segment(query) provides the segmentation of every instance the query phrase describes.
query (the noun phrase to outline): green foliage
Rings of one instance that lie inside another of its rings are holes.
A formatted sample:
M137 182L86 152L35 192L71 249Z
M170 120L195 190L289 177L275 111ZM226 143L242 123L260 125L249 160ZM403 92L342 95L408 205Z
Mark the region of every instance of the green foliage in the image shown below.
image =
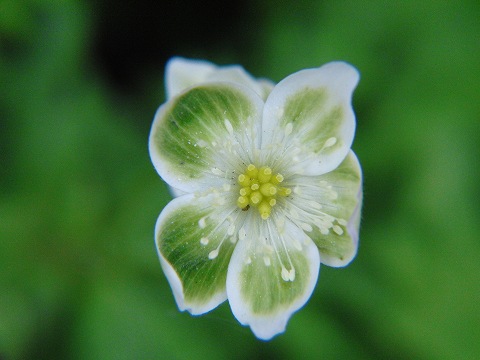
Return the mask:
M350 267L341 270L324 267L312 299L289 323L286 333L265 344L255 339L249 330L238 325L226 305L199 319L177 311L174 300L157 259L153 236L154 222L169 196L150 163L147 148L148 131L155 109L162 101L161 69L146 73L139 94L122 96L106 83L89 59L96 24L92 9L80 1L0 0L0 357L8 359L168 359L303 358L474 359L480 355L480 316L480 261L480 213L478 203L480 104L478 100L480 9L476 1L444 2L268 1L249 5L261 15L255 22L256 35L238 59L235 53L222 54L207 40L198 47L219 57L208 60L239 62L254 74L278 80L302 68L315 67L332 60L346 60L358 67L362 78L353 98L358 122L354 149L361 161L366 181L359 254ZM177 55L192 56L199 52L178 40Z

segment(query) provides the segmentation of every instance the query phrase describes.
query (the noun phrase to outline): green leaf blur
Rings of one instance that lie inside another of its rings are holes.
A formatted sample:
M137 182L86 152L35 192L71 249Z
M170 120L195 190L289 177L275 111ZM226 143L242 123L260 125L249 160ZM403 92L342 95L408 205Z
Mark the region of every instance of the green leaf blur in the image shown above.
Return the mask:
M0 359L326 359L474 359L480 357L480 208L479 204L480 106L478 87L480 82L480 4L476 1L294 1L232 2L231 10L215 11L219 3L190 1L177 5L142 1L134 2L92 1L0 0ZM149 130L156 108L164 101L163 76L165 60L174 55L206 59L219 64L239 63L254 75L279 80L301 68L316 67L333 60L346 60L358 68L362 76L354 97L357 125L354 148L364 170L364 200L359 253L351 265L344 269L322 267L319 282L309 303L290 319L286 332L270 342L259 341L233 318L227 304L200 318L178 312L171 292L158 262L153 235L156 218L171 196L151 165L147 148Z

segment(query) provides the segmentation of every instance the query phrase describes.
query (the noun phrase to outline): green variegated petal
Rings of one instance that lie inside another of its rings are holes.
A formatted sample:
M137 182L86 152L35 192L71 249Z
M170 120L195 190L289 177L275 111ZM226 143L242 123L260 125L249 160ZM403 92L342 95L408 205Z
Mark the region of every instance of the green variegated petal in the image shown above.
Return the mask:
M244 162L250 162L254 152L258 148L259 140L257 136L263 103L260 97L254 92L243 86L231 83L210 83L189 89L159 108L155 116L150 135L149 148L151 159L160 176L172 187L178 190L188 192L222 186L231 183L236 171L244 171Z
M304 305L311 295L317 280L320 262L318 250L311 240L297 227L289 221L279 218L255 223L247 220L239 232L239 241L234 251L228 271L227 280L227 294L232 311L236 318L244 325L250 326L255 335L261 339L267 340L284 331L288 320L293 313Z
M234 235L233 220L225 207L217 202L214 194L197 198L194 194L188 194L174 199L164 208L156 224L156 242L161 264L169 282L180 310L187 310L193 314L201 314L211 310L226 300L226 278L228 266L235 244L236 239Z
M170 99L179 94L188 88L201 83L205 81L210 74L215 71L216 67L214 64L207 61L186 59L178 57L174 57L167 62L165 79L167 94L167 99Z
M346 158L335 170L319 176L305 177L292 177L288 181L295 185L289 204L289 209L286 210L297 225L302 228L318 247L320 251L322 263L331 266L338 267L347 265L356 255L358 244L358 235L362 197L362 179L361 168L355 155L351 150Z
M351 66L342 62L332 62L319 68L300 71L284 79L272 91L265 104L262 129L262 148L267 151L266 161L273 167L289 168L291 173L307 175L319 175L330 171L336 168L348 153L353 140L355 128L355 118L351 104L352 93L359 79L358 72Z
M167 95L169 99L190 87L207 82L232 82L246 86L255 92L265 100L275 84L270 81L265 79L257 80L248 73L239 65L231 65L221 67L207 61L193 60L176 57L170 60L167 64L166 71L166 81Z

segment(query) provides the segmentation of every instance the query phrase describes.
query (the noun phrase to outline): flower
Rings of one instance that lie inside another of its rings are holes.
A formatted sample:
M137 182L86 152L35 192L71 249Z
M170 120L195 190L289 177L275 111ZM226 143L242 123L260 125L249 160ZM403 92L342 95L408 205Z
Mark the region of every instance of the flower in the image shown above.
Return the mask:
M335 267L346 266L356 256L362 197L362 177L359 163L351 149L355 128L355 117L351 105L351 96L359 78L358 72L350 65L343 62L332 62L318 68L302 70L289 76L276 85L264 80L256 80L238 66L219 67L207 62L174 58L168 63L166 76L168 101L159 108L154 119L149 140L150 157L159 175L178 195L162 211L156 223L155 236L160 262L171 287L178 307L195 315L206 313L228 299L232 312L241 324L249 326L258 338L267 340L284 331L289 317L307 302L316 284L321 263Z

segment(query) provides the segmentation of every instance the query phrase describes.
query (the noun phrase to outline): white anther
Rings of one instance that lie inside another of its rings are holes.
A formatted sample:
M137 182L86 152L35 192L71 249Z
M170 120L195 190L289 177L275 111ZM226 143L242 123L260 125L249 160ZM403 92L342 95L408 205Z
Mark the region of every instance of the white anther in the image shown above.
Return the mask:
M218 249L214 249L216 250L212 250L208 255L208 258L211 260L215 259L218 255L219 254L219 250Z
M293 267L291 270L287 270L286 268L282 266L281 275L283 280L286 281L294 281L295 277L295 270Z
M295 270L293 267L289 272L289 280L293 282L295 279Z
M337 140L337 138L335 137L329 137L331 138L327 139L323 147L326 148L330 147L336 144Z
M204 229L206 226L206 217L202 217L198 222L199 227L202 229Z
M341 235L343 234L343 230L340 226L336 225L334 225L333 228L333 230L336 234Z
M209 241L209 239L207 237L203 237L200 239L200 243L205 246L206 245L208 245Z
M309 201L308 203L313 209L317 209L318 210L322 209L323 206L319 203L315 201L311 200L313 201Z
M302 223L302 222L298 225L300 225L302 229L308 232L311 232L313 229L311 225L307 223Z

